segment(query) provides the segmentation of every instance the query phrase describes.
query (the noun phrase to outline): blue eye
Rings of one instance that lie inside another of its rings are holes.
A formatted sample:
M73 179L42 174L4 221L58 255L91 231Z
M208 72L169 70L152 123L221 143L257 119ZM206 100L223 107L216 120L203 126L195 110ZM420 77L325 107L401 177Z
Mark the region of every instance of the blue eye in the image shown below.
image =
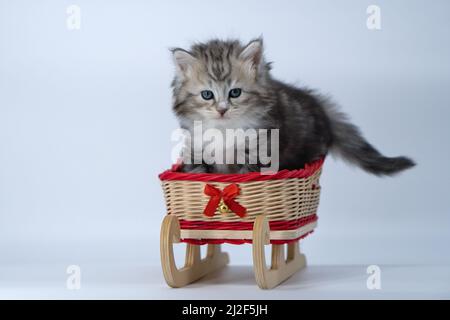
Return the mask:
M201 92L201 95L204 100L210 100L214 98L214 95L212 91L208 90L205 90Z
M231 90L230 89L229 96L231 98L237 98L241 95L242 91L240 88L235 88Z

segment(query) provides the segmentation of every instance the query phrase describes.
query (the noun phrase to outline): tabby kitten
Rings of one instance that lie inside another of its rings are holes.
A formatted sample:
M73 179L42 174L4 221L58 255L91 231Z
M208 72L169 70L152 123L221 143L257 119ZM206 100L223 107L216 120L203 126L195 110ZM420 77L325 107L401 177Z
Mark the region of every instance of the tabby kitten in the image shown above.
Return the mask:
M176 70L176 74L172 84L173 90L173 108L181 127L192 132L194 121L201 121L204 128L228 129L279 129L279 170L303 168L304 164L318 159L330 152L336 153L350 162L375 175L392 175L415 165L408 157L385 157L365 140L357 127L348 121L346 115L342 113L329 101L310 90L293 87L273 78L270 73L270 64L266 62L263 53L263 39L256 39L244 46L238 41L228 41L214 40L193 45L189 51L178 48L172 50ZM260 165L244 164L212 164L201 163L183 165L182 172L209 172L230 173L256 171L260 170ZM192 154L187 156L193 158Z

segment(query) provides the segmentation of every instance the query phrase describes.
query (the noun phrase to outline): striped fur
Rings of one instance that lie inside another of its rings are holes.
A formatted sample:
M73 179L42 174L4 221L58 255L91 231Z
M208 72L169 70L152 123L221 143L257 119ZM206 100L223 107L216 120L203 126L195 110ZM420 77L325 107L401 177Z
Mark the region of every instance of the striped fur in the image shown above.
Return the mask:
M237 40L226 41L212 40L206 43L194 44L189 51L178 48L172 50L176 71L172 85L173 89L173 108L182 128L192 130L193 121L202 121L205 128L280 129L279 153L280 157L279 169L295 169L303 167L305 163L313 161L332 151L365 170L375 175L391 175L413 166L415 162L405 157L386 158L364 139L358 128L349 122L344 114L337 110L334 105L311 90L293 87L272 78L270 74L270 64L264 60L262 39L256 39L244 46ZM247 165L241 166L234 165L218 166L201 164L185 166L183 171L208 172L242 172L258 170L258 166ZM242 95L236 99L229 98L228 93L232 88L242 88ZM205 100L201 97L202 90L212 90L215 99ZM228 109L223 116L217 111L224 106Z

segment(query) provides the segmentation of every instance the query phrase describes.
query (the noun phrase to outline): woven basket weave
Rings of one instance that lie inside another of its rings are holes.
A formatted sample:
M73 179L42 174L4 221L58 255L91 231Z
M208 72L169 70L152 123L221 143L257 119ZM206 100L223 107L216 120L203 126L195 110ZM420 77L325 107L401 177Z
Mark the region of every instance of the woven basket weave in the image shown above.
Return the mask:
M287 243L301 239L313 231L316 226L320 191L319 179L321 174L323 159L306 165L304 169L290 171L284 170L272 175L263 175L259 173L237 174L196 174L182 173L171 170L165 172L160 175L168 214L177 216L180 222L182 241L195 244L216 243L229 243L238 244L251 242L254 219L259 215L263 214L268 217L270 228L270 239L273 244ZM246 208L246 215L242 218L233 212L221 213L218 209L212 217L206 216L203 211L211 198L204 192L206 183L220 190L232 184L238 185L240 192L236 199L239 204Z

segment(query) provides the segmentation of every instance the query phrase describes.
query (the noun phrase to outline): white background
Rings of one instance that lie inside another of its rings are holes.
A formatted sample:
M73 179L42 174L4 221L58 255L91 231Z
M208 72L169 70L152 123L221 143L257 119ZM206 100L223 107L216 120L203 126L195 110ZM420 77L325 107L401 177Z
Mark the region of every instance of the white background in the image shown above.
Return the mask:
M292 298L325 297L395 298L402 297L450 297L450 206L448 187L450 179L449 161L450 77L450 4L446 1L233 1L0 1L0 298L53 298ZM165 209L157 174L170 166L172 143L169 137L178 124L171 112L171 94L169 85L174 72L168 48L215 37L249 39L264 35L267 59L274 62L274 76L291 83L309 86L334 97L375 146L388 155L409 155L418 163L417 167L394 178L377 178L330 158L326 161L322 182L323 189L317 231L302 243L311 267L275 291L263 293L257 289L252 277L250 247L227 246L232 265L225 272L184 290L171 290L166 287L159 268L159 228ZM366 266L378 264L383 272L383 289L375 293L366 289ZM66 267L73 264L82 267L82 290L66 291ZM381 31L368 30L366 9L372 3L381 7ZM81 7L81 30L68 30L66 9L71 3Z

